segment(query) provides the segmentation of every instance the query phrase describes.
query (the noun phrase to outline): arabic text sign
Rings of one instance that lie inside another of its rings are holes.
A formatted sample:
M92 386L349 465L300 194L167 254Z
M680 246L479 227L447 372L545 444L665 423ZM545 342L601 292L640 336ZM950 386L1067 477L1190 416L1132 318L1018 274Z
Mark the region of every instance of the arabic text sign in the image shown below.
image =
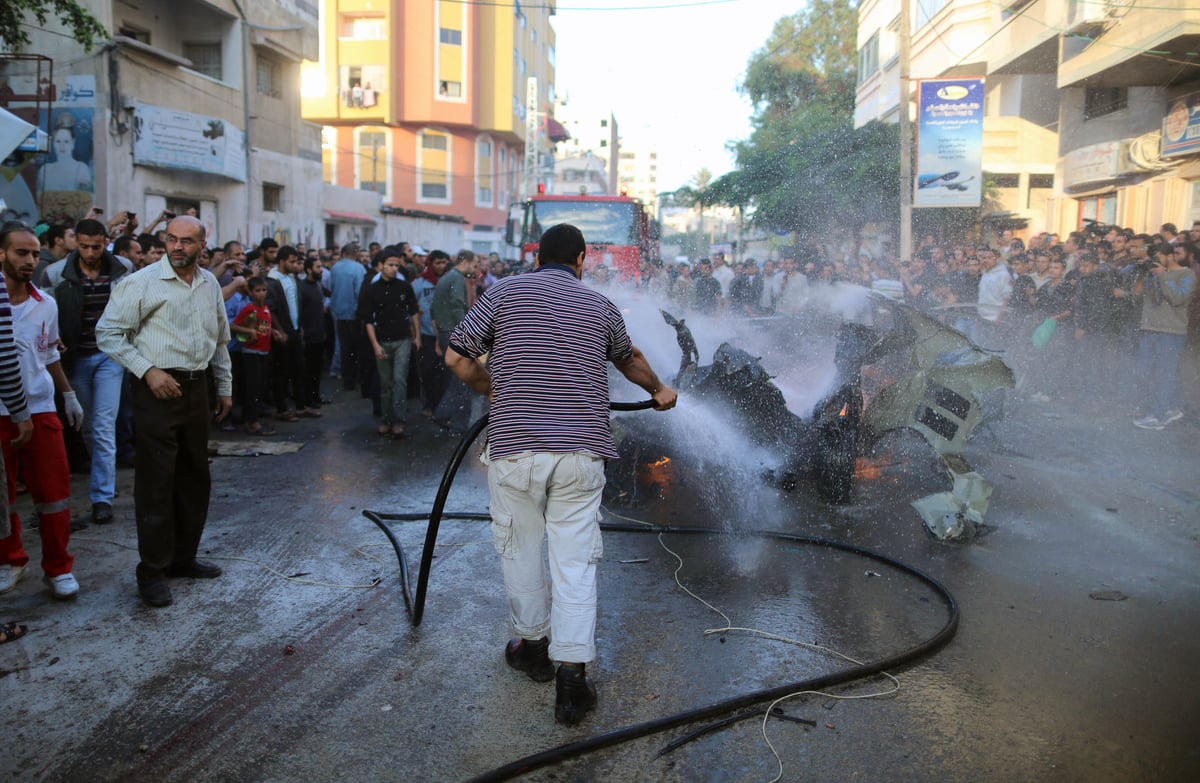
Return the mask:
M245 138L242 130L223 120L138 102L135 112L133 153L136 165L186 170L219 175L241 182L246 182Z
M1163 120L1161 154L1165 157L1194 154L1200 151L1200 92L1182 96L1169 102L1166 114Z
M915 207L977 207L981 204L984 79L922 80L918 88L918 101L916 178L913 203Z

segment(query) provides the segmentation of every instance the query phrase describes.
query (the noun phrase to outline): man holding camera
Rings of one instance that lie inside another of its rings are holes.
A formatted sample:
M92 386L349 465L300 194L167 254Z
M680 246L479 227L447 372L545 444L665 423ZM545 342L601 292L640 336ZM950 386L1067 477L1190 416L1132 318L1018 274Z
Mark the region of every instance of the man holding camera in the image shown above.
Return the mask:
M1188 307L1196 287L1196 278L1191 269L1184 265L1191 260L1185 253L1177 253L1170 243L1163 242L1154 245L1142 272L1133 286L1133 294L1142 294L1138 363L1139 399L1146 408L1145 415L1134 419L1134 425L1142 429L1159 430L1184 416L1178 404L1179 366L1188 330Z

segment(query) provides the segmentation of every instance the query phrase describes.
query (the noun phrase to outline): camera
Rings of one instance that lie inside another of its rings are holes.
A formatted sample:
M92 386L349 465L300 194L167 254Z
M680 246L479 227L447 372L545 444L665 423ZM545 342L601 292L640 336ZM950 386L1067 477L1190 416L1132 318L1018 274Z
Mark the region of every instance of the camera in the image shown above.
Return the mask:
M169 211L164 211L164 219L171 220L177 217L176 213Z

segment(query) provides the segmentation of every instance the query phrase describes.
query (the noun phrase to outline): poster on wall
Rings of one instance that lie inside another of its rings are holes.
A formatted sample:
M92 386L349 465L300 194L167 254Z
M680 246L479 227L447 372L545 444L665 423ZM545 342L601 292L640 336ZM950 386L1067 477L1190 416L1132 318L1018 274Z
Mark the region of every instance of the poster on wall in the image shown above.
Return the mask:
M223 120L144 103L136 103L133 130L133 156L135 165L191 171L219 175L241 182L246 182L245 136L242 130Z
M39 154L8 158L0 164L0 200L4 203L2 219L30 223L75 222L84 217L93 204L95 191L94 148L95 79L89 75L69 75L55 79L57 101L39 111L31 105L23 107L15 103L9 107L14 114L49 130L47 149ZM14 90L19 93L36 88L14 84Z
M982 164L984 79L953 79L949 80L922 80L918 88L917 152L913 206L918 207L979 207L982 194Z

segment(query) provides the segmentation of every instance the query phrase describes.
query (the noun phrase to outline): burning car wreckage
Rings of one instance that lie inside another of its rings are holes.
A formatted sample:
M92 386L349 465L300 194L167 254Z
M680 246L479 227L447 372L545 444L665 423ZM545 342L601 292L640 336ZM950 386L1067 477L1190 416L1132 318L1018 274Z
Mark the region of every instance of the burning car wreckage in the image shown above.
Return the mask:
M782 455L782 471L766 476L789 490L802 480L812 481L824 500L843 504L851 498L857 460L887 433L906 427L920 434L936 452L953 482L950 491L932 494L912 502L931 534L942 540L967 540L978 532L987 509L992 487L963 458L962 449L984 417L983 400L993 400L1000 390L1015 386L1012 370L999 358L974 345L968 337L913 308L879 296L876 309L892 321L886 329L846 320L837 327L833 390L803 418L788 409L785 398L757 357L727 343L720 344L710 365L700 366L698 349L685 322L662 310L662 316L674 330L684 358L674 384L678 391L716 402L754 442ZM864 368L886 362L895 375L868 399L864 392Z

